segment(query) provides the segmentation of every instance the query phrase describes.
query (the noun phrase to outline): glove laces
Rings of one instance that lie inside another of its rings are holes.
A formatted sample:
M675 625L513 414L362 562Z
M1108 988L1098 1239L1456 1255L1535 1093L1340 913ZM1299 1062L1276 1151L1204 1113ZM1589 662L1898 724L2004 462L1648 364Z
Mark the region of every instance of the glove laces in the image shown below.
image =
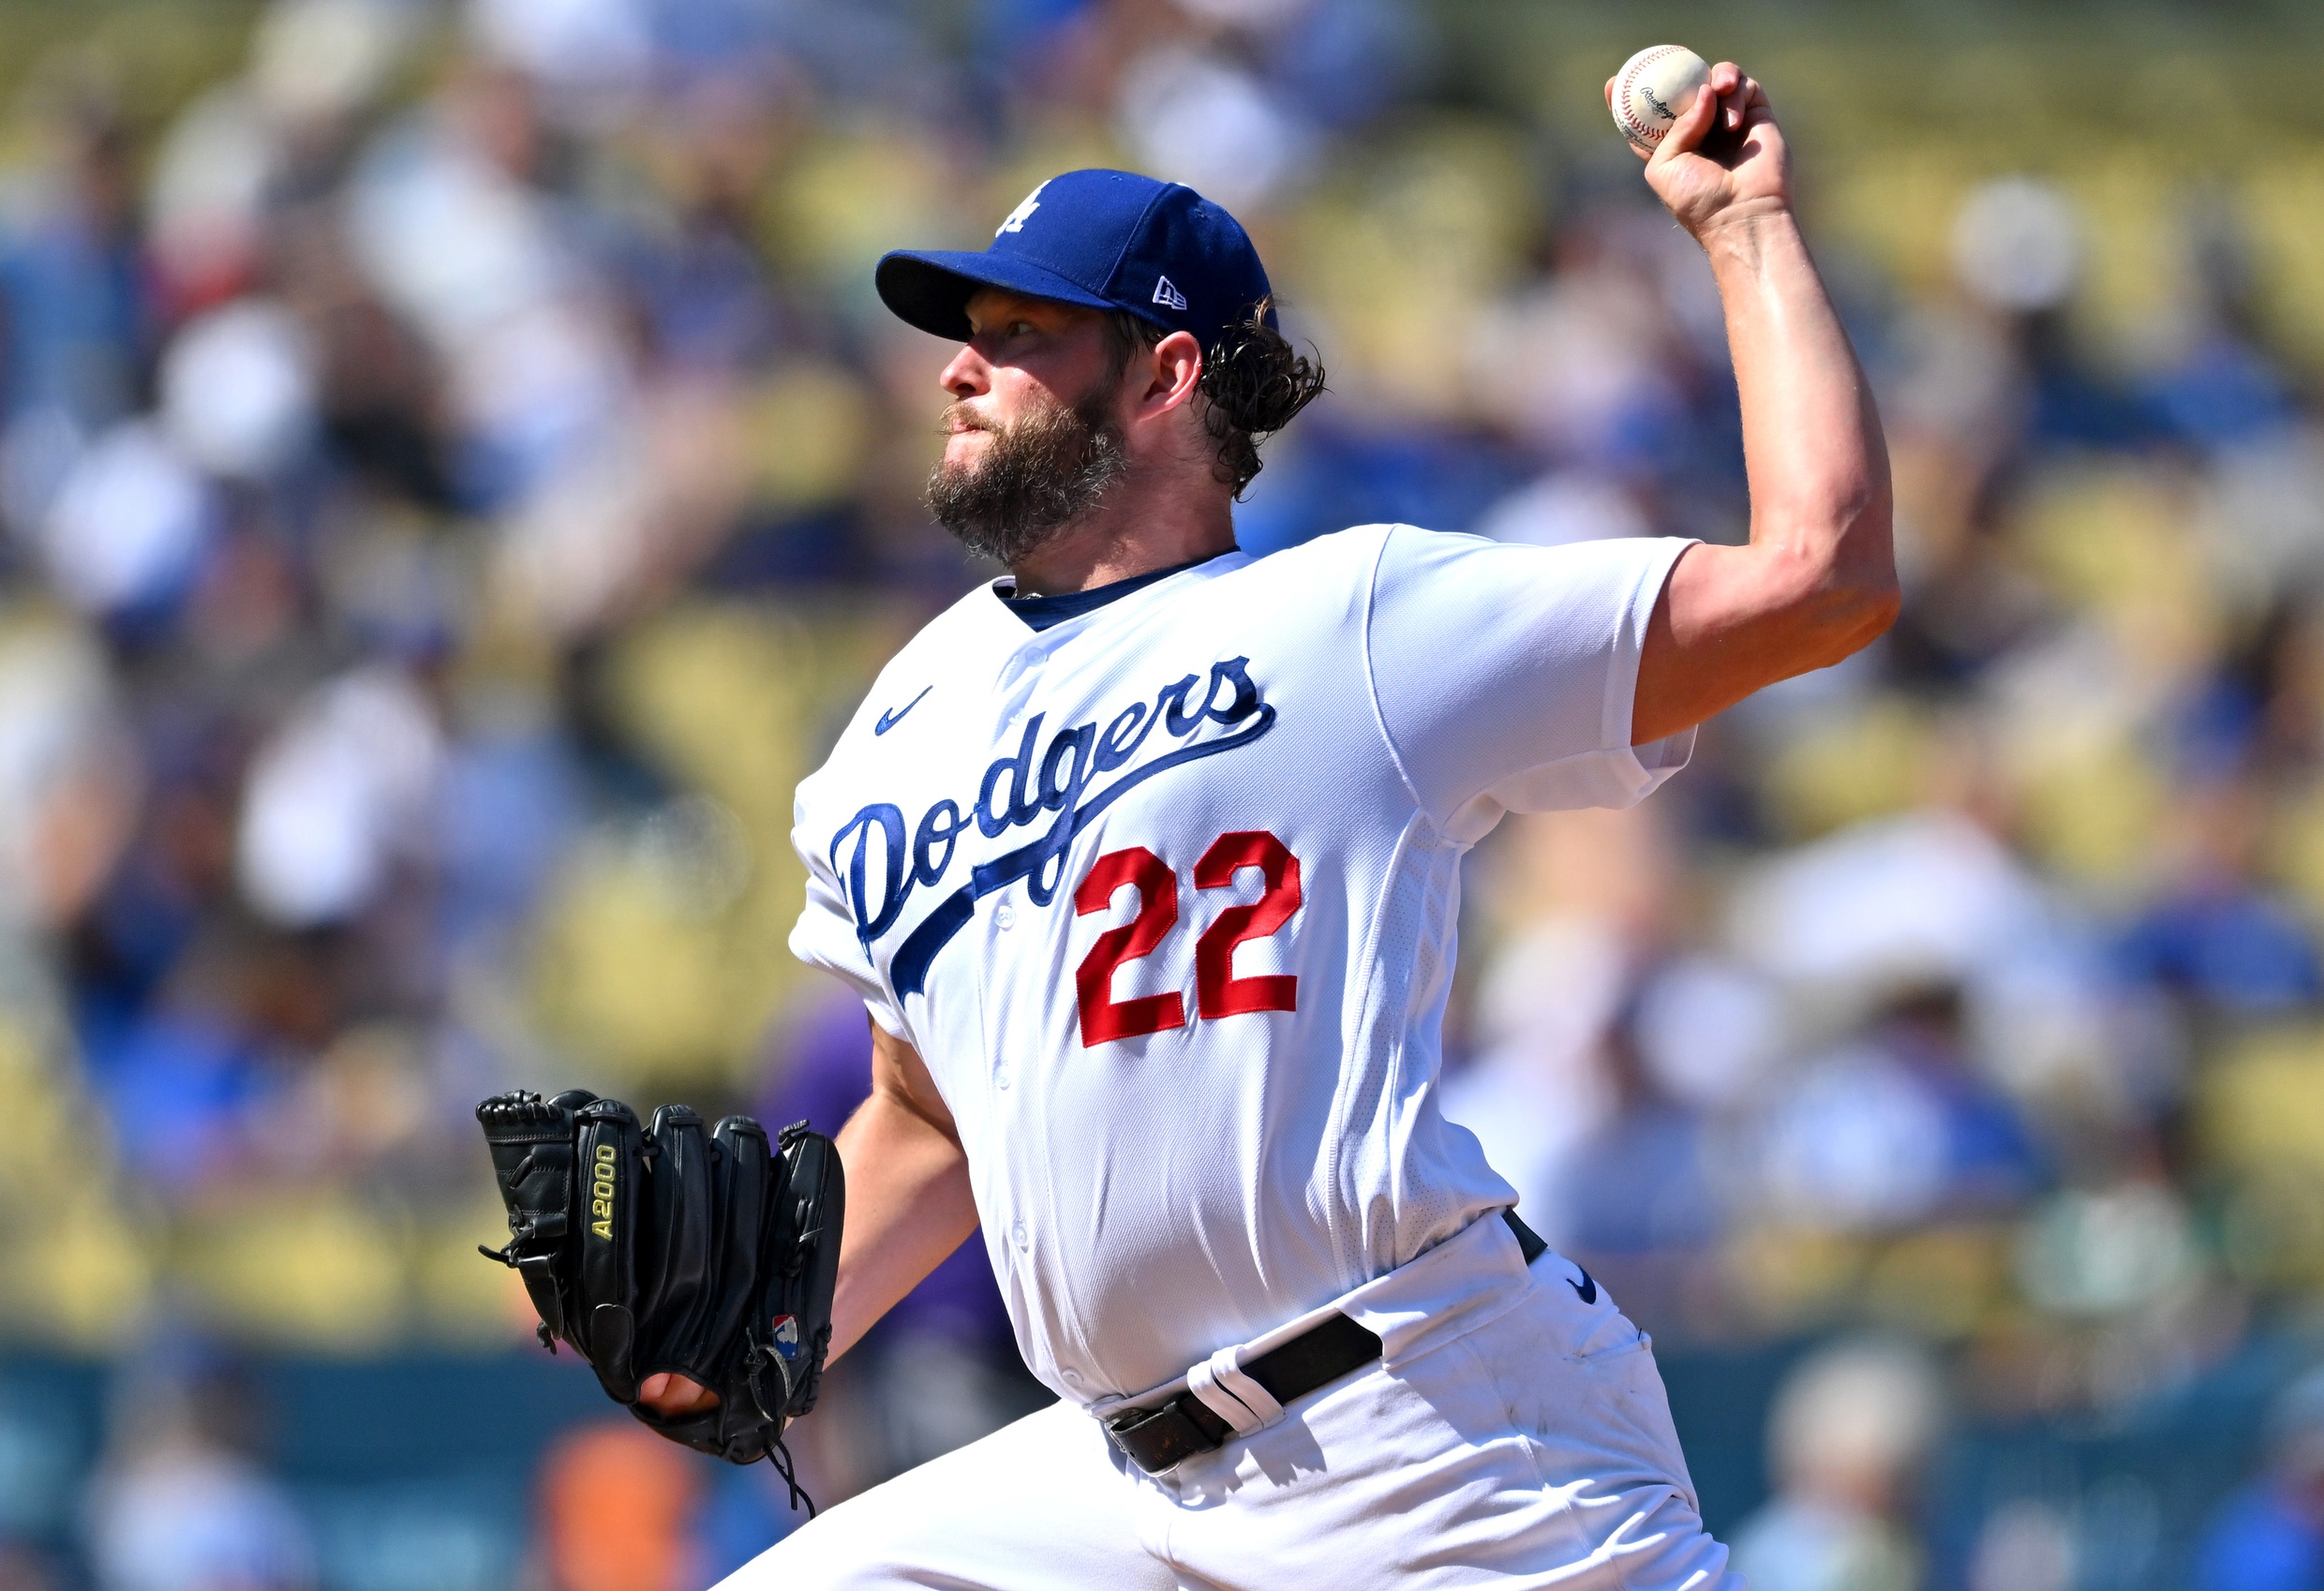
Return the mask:
M796 1479L794 1460L783 1438L779 1436L770 1443L766 1457L787 1487L790 1509L796 1513L803 1502L810 1520L815 1518L818 1510L812 1497Z

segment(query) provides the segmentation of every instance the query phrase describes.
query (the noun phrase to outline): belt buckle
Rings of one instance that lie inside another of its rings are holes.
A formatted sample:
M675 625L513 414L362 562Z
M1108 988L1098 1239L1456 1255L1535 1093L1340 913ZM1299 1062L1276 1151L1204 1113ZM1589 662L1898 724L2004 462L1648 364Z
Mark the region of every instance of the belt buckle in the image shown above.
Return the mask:
M1224 1445L1224 1437L1214 1437L1201 1428L1182 1405L1192 1400L1183 1392L1154 1410L1131 1410L1104 1424L1110 1438L1142 1472L1158 1476L1195 1455L1216 1450Z

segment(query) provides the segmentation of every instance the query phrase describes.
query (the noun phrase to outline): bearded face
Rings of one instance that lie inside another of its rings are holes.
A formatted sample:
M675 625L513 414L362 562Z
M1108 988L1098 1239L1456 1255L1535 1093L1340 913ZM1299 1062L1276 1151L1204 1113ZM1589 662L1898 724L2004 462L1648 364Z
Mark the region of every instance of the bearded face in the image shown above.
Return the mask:
M946 411L944 426L987 431L991 439L971 463L939 462L930 477L925 497L932 515L966 546L1011 567L1094 509L1106 491L1128 471L1123 436L1110 416L1121 380L1118 375L1071 406L1044 396L1036 407L1006 423L991 424L960 402Z

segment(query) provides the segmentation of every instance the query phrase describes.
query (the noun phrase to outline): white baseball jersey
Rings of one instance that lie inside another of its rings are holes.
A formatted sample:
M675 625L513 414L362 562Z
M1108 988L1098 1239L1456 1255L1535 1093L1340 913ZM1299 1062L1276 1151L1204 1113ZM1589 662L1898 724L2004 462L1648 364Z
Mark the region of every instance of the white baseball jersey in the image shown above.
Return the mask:
M1460 856L1507 811L1632 803L1685 762L1692 735L1630 746L1637 662L1650 615L1683 541L1633 540L1543 549L1378 525L1334 534L1260 560L1228 553L1037 632L982 586L931 622L888 663L825 766L798 787L795 836L811 880L793 950L854 985L881 1027L916 1047L957 1122L991 1257L1029 1366L1063 1398L1087 1405L1159 1385L1223 1346L1250 1340L1393 1270L1516 1196L1436 1104L1439 1030L1453 957Z

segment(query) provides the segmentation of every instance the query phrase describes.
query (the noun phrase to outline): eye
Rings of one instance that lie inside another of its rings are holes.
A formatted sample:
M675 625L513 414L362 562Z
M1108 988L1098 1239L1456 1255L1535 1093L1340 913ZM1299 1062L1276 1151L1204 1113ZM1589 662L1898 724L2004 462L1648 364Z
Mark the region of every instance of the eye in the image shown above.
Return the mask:
M1032 323L1025 320L1020 320L1009 322L1006 329L1006 335L1013 336L1032 334L1035 329Z

